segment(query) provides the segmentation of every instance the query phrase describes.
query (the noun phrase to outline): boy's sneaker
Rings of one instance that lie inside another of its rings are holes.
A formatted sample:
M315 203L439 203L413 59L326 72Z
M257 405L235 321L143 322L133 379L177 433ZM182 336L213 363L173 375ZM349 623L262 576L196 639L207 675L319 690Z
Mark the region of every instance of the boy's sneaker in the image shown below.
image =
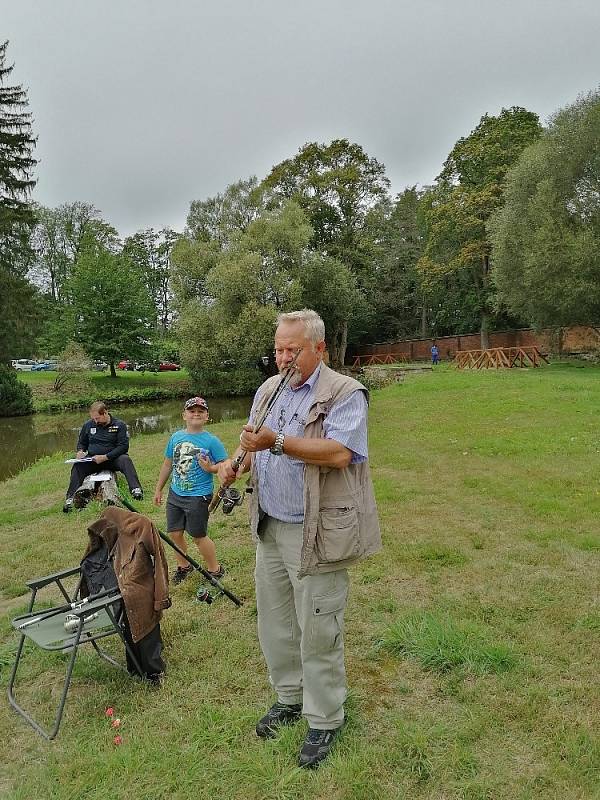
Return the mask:
M135 488L131 490L131 495L134 500L138 501L142 501L143 499L143 492L141 488Z
M208 574L210 574L213 578L218 579L222 578L225 574L226 570L222 564L220 564L217 571L213 572L208 570Z
M178 567L173 575L172 580L172 584L177 585L182 582L190 575L194 568L190 565L189 567Z
M295 723L301 719L302 705L289 705L277 702L269 710L259 721L256 726L256 732L259 737L264 738L273 738L276 734L279 727Z
M62 509L64 513L68 513L72 511L73 509L73 498L71 497L67 497L69 498L66 498Z

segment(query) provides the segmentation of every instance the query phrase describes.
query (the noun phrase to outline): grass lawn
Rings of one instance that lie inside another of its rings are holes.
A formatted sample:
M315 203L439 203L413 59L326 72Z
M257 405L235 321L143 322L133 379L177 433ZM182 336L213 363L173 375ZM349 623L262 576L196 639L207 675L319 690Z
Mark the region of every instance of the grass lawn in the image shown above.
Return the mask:
M182 396L190 392L189 374L184 369L177 371L155 373L117 370L116 378L111 377L110 372L86 371L70 378L62 389L57 392L53 387L60 373L52 371L28 372L19 372L19 378L29 385L32 390L35 411L51 411L60 408L86 407L96 399L108 399L112 402L127 401L139 401L155 399L165 399L169 396Z
M256 637L252 547L243 510L214 518L211 531L228 572L226 584L246 601L240 610L224 599L210 607L194 603L196 576L173 590L174 605L162 618L168 673L164 687L156 692L130 680L84 649L78 659L61 731L55 742L47 744L7 706L0 722L1 797L13 800L107 800L183 800L216 796L231 800L359 800L411 798L434 800L569 800L600 797L600 693L598 687L600 608L598 593L600 489L600 368L562 364L536 370L469 373L441 367L373 394L370 419L371 458L385 545L383 553L354 568L346 631L349 694L347 727L328 763L312 774L294 767L305 729L302 723L267 743L254 736L254 723L273 701ZM25 608L17 599L26 579L77 563L86 545L86 526L99 515L96 507L66 517L60 511L67 475L60 458L50 458L0 486L0 582L5 604L0 624L0 661L4 685L17 642L7 620ZM28 651L21 677L20 697L42 710L58 698L53 682L64 668L64 657ZM165 436L137 438L133 453L149 497L162 457ZM111 704L122 721L123 746L117 748L103 710ZM211 428L232 449L238 438L240 423L226 422ZM162 527L164 514L145 500L141 507Z

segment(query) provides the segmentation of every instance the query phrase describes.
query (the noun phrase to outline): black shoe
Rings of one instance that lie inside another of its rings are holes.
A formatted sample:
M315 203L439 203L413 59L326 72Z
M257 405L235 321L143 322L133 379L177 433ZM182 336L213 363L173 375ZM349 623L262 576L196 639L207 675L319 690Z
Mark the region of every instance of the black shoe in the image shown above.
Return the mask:
M130 492L133 499L137 501L142 501L143 499L143 492L141 488L134 488Z
M163 672L156 673L146 674L146 679L150 685L156 688L160 688L163 685L165 673Z
M264 738L273 738L276 734L279 726L293 724L301 719L302 705L287 705L278 702L274 704L264 716L259 721L256 726L256 732L259 737Z
M190 575L194 568L190 565L188 568L178 567L173 575L172 580L172 584L177 585L182 582Z
M74 498L70 497L65 500L62 511L65 513L70 513L73 509L73 499Z
M213 572L212 571L208 571L208 572L213 578L218 579L222 578L225 574L226 570L222 564L220 564L217 571Z
M300 767L314 768L318 766L329 754L337 735L341 729L341 726L331 730L309 729L309 730L300 753L298 763Z

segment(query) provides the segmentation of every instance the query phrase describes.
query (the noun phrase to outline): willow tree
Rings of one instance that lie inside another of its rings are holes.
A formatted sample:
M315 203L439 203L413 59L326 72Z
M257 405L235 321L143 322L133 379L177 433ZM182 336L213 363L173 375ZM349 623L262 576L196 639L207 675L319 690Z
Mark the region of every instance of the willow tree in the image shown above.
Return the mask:
M542 138L524 152L522 158L508 176L504 206L490 221L489 227L493 250L493 276L501 298L512 311L538 326L558 327L576 324L600 325L600 90L583 97L555 114Z

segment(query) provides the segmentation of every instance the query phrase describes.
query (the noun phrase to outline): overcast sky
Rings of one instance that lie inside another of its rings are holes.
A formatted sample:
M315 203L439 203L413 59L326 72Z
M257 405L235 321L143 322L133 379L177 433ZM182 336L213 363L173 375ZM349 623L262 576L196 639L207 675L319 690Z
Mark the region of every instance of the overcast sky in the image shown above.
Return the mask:
M294 0L0 0L0 39L9 39L8 59L16 65L12 77L26 88L38 138L36 200L50 207L77 200L91 201L124 236L146 227L183 229L191 200L215 195L233 181L253 175L263 178L274 164L295 154L304 143L346 137L385 164L395 194L410 185L432 183L457 138L468 134L483 116L517 104L538 113L542 119L600 84L600 0Z

